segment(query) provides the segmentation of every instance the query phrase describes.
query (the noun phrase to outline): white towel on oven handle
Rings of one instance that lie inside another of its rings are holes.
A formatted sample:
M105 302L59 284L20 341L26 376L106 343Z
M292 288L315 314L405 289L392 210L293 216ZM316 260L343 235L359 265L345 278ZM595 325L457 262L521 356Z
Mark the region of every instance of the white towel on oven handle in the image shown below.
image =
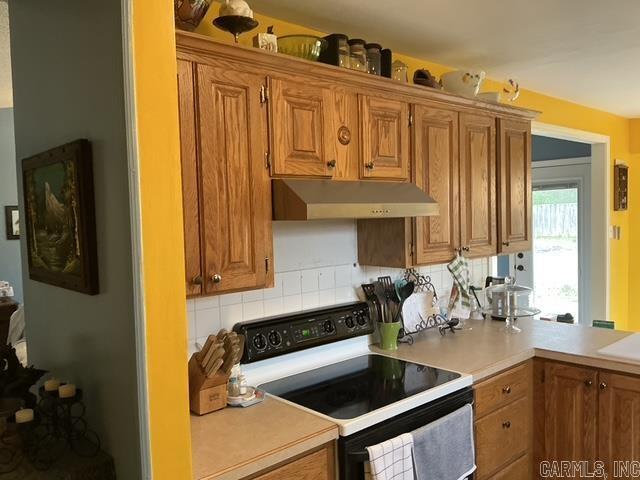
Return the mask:
M365 477L372 480L415 480L413 464L413 438L411 434L406 433L376 445L368 447L366 447L369 455L369 460L368 465L365 465Z

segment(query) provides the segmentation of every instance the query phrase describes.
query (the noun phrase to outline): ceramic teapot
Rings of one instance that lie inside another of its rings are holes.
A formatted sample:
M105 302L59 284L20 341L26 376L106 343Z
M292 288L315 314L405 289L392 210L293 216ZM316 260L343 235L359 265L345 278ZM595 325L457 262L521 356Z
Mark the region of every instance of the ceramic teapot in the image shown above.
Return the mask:
M482 83L486 75L484 71L473 71L459 70L443 74L441 78L442 85L445 91L469 97L475 97L479 91Z

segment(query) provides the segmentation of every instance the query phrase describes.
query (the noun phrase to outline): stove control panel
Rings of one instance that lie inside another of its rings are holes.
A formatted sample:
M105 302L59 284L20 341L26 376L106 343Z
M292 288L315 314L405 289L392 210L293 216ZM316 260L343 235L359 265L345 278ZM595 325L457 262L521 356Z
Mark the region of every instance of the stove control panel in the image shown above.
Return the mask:
M244 335L246 339L245 348L242 363L248 363L284 354L311 347L372 333L374 329L373 323L370 317L368 305L364 302L355 302L341 305L252 321L236 324L233 330Z

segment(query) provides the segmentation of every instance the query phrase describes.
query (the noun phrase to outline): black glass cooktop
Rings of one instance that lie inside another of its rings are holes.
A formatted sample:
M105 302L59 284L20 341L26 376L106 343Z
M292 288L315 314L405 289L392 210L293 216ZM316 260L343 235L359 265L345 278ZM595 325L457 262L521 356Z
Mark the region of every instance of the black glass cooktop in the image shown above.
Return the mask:
M357 417L411 396L459 378L460 374L380 355L368 354L334 364L291 376L261 385L260 387L269 393L336 419L349 419Z

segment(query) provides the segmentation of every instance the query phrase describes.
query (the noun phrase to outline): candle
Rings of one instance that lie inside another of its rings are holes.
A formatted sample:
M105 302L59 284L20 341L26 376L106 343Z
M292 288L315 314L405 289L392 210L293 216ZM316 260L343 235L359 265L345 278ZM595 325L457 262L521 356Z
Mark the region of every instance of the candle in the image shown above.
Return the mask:
M18 410L15 414L15 419L17 424L22 424L32 422L34 419L34 410L32 409L20 409L22 410Z
M75 397L76 393L76 386L73 384L64 384L59 386L58 392L60 398L71 398Z
M46 381L45 380L44 387L46 392L50 392L57 391L60 386L60 381L54 378L53 378Z

